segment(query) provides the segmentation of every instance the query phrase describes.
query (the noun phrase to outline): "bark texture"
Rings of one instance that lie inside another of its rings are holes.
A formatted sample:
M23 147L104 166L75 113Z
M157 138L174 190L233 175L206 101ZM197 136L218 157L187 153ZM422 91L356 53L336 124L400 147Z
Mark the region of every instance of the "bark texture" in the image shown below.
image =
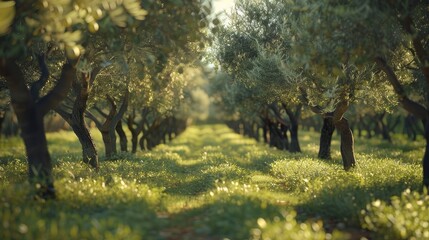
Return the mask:
M78 138L81 145L82 151L82 158L84 163L89 164L93 168L97 170L99 169L98 153L94 142L87 127L84 116L87 108L87 104L89 93L89 84L90 78L95 77L93 70L93 74L89 76L82 75L80 81L76 78L73 83L72 87L75 97L71 111L72 112L67 111L64 107L57 107L56 111L71 127L73 131Z
M332 118L323 118L323 125L321 131L319 148L318 157L321 159L331 159L331 148L332 136L335 129L335 127L333 123Z

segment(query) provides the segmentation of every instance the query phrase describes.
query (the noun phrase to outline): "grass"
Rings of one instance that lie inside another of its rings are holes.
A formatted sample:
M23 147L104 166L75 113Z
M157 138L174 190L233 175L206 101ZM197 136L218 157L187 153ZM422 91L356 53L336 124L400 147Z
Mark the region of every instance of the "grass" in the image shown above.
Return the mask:
M301 133L300 139L303 153L293 154L272 149L251 139L244 138L232 132L225 125L202 125L191 127L172 142L156 147L152 152L140 152L135 155L121 153L116 161L101 161L100 172L94 172L80 162L80 146L75 136L69 132L48 133L49 147L53 157L58 200L43 202L33 200L30 186L26 180L26 165L22 140L13 138L0 140L0 239L204 239L355 239L361 237L396 239L429 238L428 205L425 194L415 193L421 186L421 157L423 153L423 141L409 142L401 136L396 136L393 144L387 144L377 139L356 139L357 167L349 172L343 172L337 135L333 141L333 160L321 161L316 158L318 149L318 134L313 132ZM94 133L97 147L102 147L101 137ZM416 213L417 221L409 211L410 203ZM392 228L397 229L389 236Z

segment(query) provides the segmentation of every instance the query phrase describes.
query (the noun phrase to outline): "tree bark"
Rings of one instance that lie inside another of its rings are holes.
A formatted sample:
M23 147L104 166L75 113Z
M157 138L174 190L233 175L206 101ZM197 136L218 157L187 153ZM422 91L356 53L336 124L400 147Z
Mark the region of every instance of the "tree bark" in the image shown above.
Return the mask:
M284 104L283 103L283 107L285 110L287 115L288 115L291 125L290 130L289 128L291 135L291 141L289 147L289 151L293 153L296 152L301 152L298 136L298 120L300 113L301 106L297 106L297 108L296 113L294 113Z
M108 159L112 158L117 152L116 145L116 138L115 131L108 128L104 130L100 130L101 134L102 134L102 138L105 148L105 157Z
M92 167L97 170L99 169L98 153L94 142L86 125L84 115L87 108L87 104L89 93L89 81L93 78L95 78L94 69L93 73L89 76L82 75L81 80L75 79L72 86L75 96L71 113L69 113L59 106L56 111L71 127L73 131L78 138L81 145L82 151L82 158L84 163L88 164Z
M284 130L279 129L278 124L270 121L269 126L270 138L269 143L270 141L270 146L272 146L280 150L287 150L289 146L289 144L286 133L287 129L282 129Z
M147 149L144 143L145 143L145 141L146 137L144 131L143 134L140 138L139 140L139 144L140 148L142 151L147 150Z
M252 125L254 126L252 126L254 130L253 129L254 133L254 137L256 141L260 142L260 139L259 126L255 121Z
M385 112L381 114L378 119L380 131L381 131L382 139L387 141L391 143L392 141L389 130L388 126L384 123Z
M424 187L429 188L429 120L426 120L425 123L425 128L424 137L426 142L424 155L423 158L422 162L423 168L423 183Z
M132 134L132 139L131 137L132 145L132 153L134 153L134 155L137 151L138 139L138 134Z
M404 122L404 131L407 135L410 140L415 141L417 140L417 131L415 127L416 125L416 121L414 116L410 114L409 114L405 117Z
M332 136L335 129L335 127L333 123L332 118L326 117L324 118L323 119L323 125L321 131L319 149L318 157L321 159L331 159L331 148Z
M348 121L344 116L349 107L349 103L346 97L347 92L343 92L341 95L341 101L337 105L332 117L333 118L333 122L341 137L341 143L340 147L343 164L344 168L346 171L355 166L356 162L354 152L354 143L353 134L350 128Z
M99 169L98 153L94 142L87 127L86 126L85 122L80 122L82 121L76 122L74 121L76 124L71 125L72 128L74 132L78 138L82 148L82 154L83 162L90 165L93 168L97 170ZM75 116L72 117L75 118Z
M120 148L122 152L126 152L128 151L127 146L127 138L122 126L122 121L120 120L117 124L115 129L118 134L120 142Z
M341 138L341 146L340 146L344 169L347 170L355 166L356 163L354 153L354 142L353 135L348 123L348 120L343 117L338 121L334 122L336 129L340 132Z
M135 109L134 109L131 114L128 115L127 120L127 124L128 128L131 133L131 138L132 148L131 150L134 155L137 151L138 141L138 137L142 130L143 129L139 127L141 126L134 127L135 124L136 126L135 119L136 115L135 113ZM143 123L140 124L143 125Z
M0 111L0 138L1 140L2 133L2 129L3 123L5 119L6 113L2 111Z

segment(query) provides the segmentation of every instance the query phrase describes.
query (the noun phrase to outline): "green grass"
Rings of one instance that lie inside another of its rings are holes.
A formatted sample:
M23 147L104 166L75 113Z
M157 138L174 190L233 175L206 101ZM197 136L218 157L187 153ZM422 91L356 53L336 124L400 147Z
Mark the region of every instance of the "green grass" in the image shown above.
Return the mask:
M389 235L395 239L426 238L428 227L426 195L416 195L421 185L421 159L424 145L422 141L410 142L401 136L396 136L392 145L377 139L356 139L357 167L348 173L342 170L338 136L333 136L333 160L323 161L316 159L318 148L318 133L310 132L299 133L303 153L295 154L276 150L233 133L225 125L201 125L190 127L174 141L157 147L152 152L140 152L135 155L121 153L115 161L100 161L100 172L94 172L80 162L80 146L75 136L69 132L48 133L49 147L54 160L55 185L58 192L58 200L43 202L32 198L32 190L27 181L27 172L23 144L19 138L0 139L0 239L349 239L358 239L362 236L382 239ZM97 148L103 153L101 138L98 133L94 132ZM417 213L407 213L411 204ZM407 194L415 197L402 197ZM416 221L413 215L420 216Z

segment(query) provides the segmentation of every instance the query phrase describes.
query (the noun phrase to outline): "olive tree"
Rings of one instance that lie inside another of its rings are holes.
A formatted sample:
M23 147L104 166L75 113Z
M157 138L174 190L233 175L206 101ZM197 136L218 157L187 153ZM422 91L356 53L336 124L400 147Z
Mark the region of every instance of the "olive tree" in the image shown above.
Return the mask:
M57 106L67 95L73 81L76 77L76 65L79 57L84 50L81 40L90 33L98 30L100 21L103 21L102 29L117 26L125 27L129 16L142 21L147 12L141 8L137 0L118 1L113 0L103 1L39 1L7 1L1 3L0 8L2 12L0 20L0 74L5 80L10 93L11 102L18 119L27 154L30 183L35 183L37 194L43 198L55 198L55 192L53 181L51 160L47 145L43 123L43 118L46 113ZM50 45L63 51L63 60L60 69L61 74L56 84L45 95L41 96L40 91L45 83L49 80L49 74L42 60L40 66L40 78L28 88L27 81L19 62L35 53L31 46Z
M359 66L363 64L375 64L384 74L385 81L377 81L379 86L388 84L394 91L401 106L407 111L423 121L425 126L424 136L427 142L423 159L423 182L426 188L429 184L429 154L428 99L427 90L429 86L429 50L428 45L429 37L427 33L429 14L428 10L429 2L421 0L397 1L398 0L380 1L300 1L306 8L301 11L308 16L306 21L312 23L313 28L307 28L307 32L315 34L333 45L335 52L342 52L344 57L351 59ZM343 46L336 44L339 39L343 39L348 43ZM331 56L333 52L326 52L325 58ZM300 46L304 50L305 44Z

